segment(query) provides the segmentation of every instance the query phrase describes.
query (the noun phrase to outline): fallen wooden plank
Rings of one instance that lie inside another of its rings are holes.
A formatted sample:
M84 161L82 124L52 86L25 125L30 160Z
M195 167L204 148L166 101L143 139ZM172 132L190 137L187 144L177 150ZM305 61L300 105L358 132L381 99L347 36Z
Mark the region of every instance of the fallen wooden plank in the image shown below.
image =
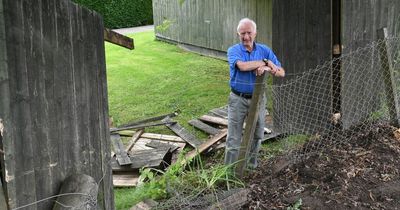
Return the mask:
M228 117L228 113L227 106L224 106L224 107L212 109L210 112L211 113L215 115L216 116L227 119Z
M185 142L182 138L177 136L164 134L148 133L144 133L140 136L142 137L152 139L162 140L174 142ZM122 136L126 136L131 137L138 131L128 130L123 130L115 132L121 135Z
M153 140L146 144L147 147L150 147L154 149L160 149L165 148L165 149L169 148L171 153L172 152L173 152L179 148L180 147L170 144L159 141Z
M186 154L185 157L186 159L190 159L196 156L196 155L201 153L217 142L223 138L227 135L227 129L222 129L220 133L211 138L202 144L200 145L195 149Z
M143 133L141 137L145 138L161 140L175 142L185 142L181 137L170 135L161 134L147 133Z
M114 150L117 160L120 165L128 165L132 163L132 162L127 153L122 142L119 134L111 134L111 139Z
M187 143L186 142L182 140L181 142L175 142L163 140L151 139L141 137L136 143L136 144L132 150L133 151L141 151L146 150L153 149L152 145L153 143L157 144L159 141L159 143L163 143L171 145L173 147L177 147L177 150L171 149L172 155L171 164L176 162L179 157L179 153L184 149Z
M209 124L206 124L201 121L196 119L193 119L189 121L189 124L209 134L214 135L218 134L221 130L208 125Z
M112 175L113 181L113 186L116 187L134 187L138 184L139 178L140 176L138 172L128 172L130 173L114 174Z
M122 130L114 132L115 133L117 133L121 136L131 137L139 130ZM139 129L142 130L144 129Z
M198 148L196 147L202 143L194 136L194 135L190 133L183 127L177 123L171 123L171 119L168 117L165 118L161 121L169 124L166 125L166 126L179 136L194 148Z
M226 126L228 125L228 120L220 117L217 117L208 115L204 115L199 118L199 119L203 121L212 123Z
M224 126L228 126L228 120L220 117L217 117L208 115L204 115L199 118L199 119L203 121L208 122L215 124L223 125ZM272 131L268 128L265 127L264 130L265 133L271 133ZM246 125L246 123L244 123L243 126L244 128Z
M143 134L144 130L142 129L140 130L139 130L133 134L131 139L129 143L127 149L126 147L126 152L129 152L133 147L136 142L140 137Z
M241 209L244 204L246 204L248 197L249 191L251 190L247 189L243 188L243 189L234 190L237 191L228 196L224 198L217 198L218 202L208 207L207 210L222 209Z
M140 151L153 149L155 148L151 147L153 145L148 146L146 145L153 142L157 144L158 143L163 143L171 145L171 147L177 147L179 148L178 151L182 151L186 145L186 142L173 142L161 140L154 139L150 139L141 137L141 138L138 139L136 143L133 147L130 152L133 153Z
M113 31L111 29L105 28L104 29L104 40L117 45L124 47L128 49L134 49L134 42L132 38L128 37Z
M226 147L226 142L224 142L219 144L213 149L216 150L222 149Z
M115 157L112 157L111 161L111 165L113 172L119 172L138 171L139 169L144 167L163 168L167 165L170 165L172 155L168 147L168 149L161 148L163 149L154 149L139 151L135 151L135 153L131 153L131 157L130 158L132 162L132 164L122 166L118 164Z
M125 124L122 125L117 128L139 125L147 123L161 120L167 117L174 117L178 115L178 111L171 113L159 116L149 118L137 121L132 122Z
M136 129L142 129L147 127L151 127L165 125L177 123L174 121L170 121L168 122L152 123L136 125L124 127L116 128L110 128L110 132L114 133L115 132L123 130Z

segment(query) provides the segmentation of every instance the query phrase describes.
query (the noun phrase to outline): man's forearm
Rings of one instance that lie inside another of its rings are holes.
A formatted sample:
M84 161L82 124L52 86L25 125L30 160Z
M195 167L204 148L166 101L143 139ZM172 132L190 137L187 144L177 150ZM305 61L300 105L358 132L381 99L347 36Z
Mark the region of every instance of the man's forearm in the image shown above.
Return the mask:
M242 71L252 71L256 69L261 66L265 66L265 62L261 60L257 60L259 61L249 61L245 62L241 61L237 61L236 66Z

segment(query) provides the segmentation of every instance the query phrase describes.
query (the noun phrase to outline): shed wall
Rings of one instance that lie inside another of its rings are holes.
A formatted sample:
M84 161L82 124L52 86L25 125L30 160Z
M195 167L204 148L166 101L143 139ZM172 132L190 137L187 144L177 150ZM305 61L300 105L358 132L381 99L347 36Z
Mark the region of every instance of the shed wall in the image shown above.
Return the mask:
M332 44L331 38L332 34L331 28L332 26L331 1L309 0L275 0L273 3L273 33L272 35L273 49L286 71L286 75L284 79L280 79L274 78L274 84L289 83L287 85L273 89L274 111L273 109L275 128L281 132L298 133L314 133L319 130L329 127L329 118L332 106L331 77L331 73L329 67L315 71L310 70L331 60Z
M195 51L201 52L201 48L213 50L219 52L224 56L226 50L232 45L239 41L236 32L237 22L244 17L248 17L254 20L257 24L257 29L258 33L257 40L265 44L271 45L272 41L271 37L272 33L271 27L272 21L272 0L201 0L185 1L181 5L179 1L161 0L153 0L153 9L156 38L163 39L185 45L190 45ZM162 30L157 26L162 26L164 22L171 22L170 26ZM197 47L198 49L192 47Z

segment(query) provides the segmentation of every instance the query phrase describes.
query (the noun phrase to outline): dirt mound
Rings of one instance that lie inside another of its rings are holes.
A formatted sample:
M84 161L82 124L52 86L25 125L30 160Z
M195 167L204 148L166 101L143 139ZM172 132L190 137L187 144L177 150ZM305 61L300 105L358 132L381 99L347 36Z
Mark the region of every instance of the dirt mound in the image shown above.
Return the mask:
M332 146L317 154L312 154L300 162L292 163L283 156L277 157L261 163L259 169L245 178L250 187L249 202L243 209L285 209L302 199L301 209L400 209L400 138L395 134L395 128L386 123L379 122L344 132L339 137L342 144ZM319 140L324 141L323 136Z

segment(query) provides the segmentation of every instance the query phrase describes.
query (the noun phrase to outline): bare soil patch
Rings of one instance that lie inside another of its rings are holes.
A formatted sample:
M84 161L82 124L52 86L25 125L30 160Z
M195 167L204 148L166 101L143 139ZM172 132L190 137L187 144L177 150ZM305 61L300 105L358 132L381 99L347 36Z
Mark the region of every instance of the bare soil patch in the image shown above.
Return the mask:
M248 197L248 202L242 209L286 209L302 198L301 209L400 209L400 139L397 133L399 129L382 122L375 122L366 126L358 127L343 132L338 135L336 141L342 144L334 145L317 154L312 154L300 161L295 162L287 161L287 156L280 156L261 162L259 168L245 178L250 190ZM317 141L327 140L322 137Z

